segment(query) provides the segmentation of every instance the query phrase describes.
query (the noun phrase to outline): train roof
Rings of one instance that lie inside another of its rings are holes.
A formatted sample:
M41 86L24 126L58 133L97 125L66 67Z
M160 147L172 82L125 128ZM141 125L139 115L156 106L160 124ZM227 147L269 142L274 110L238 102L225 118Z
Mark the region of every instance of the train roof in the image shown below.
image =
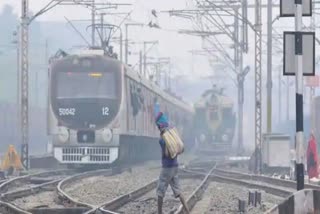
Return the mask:
M219 105L227 108L229 107L233 107L234 103L232 99L229 97L222 95L217 95L218 99L218 103ZM206 103L207 103L208 99L207 97L203 97L197 102L196 102L194 106L197 108L205 107Z
M126 71L126 75L132 79L138 82L142 85L150 90L155 92L159 96L173 104L185 110L186 111L193 113L194 111L193 106L188 103L185 101L178 99L174 96L168 93L163 90L158 86L154 83L148 80L144 77L138 73L134 72L130 67L125 65Z
M225 107L233 106L234 102L233 101L230 97L224 96L219 97L221 98L221 101L222 105L227 106Z

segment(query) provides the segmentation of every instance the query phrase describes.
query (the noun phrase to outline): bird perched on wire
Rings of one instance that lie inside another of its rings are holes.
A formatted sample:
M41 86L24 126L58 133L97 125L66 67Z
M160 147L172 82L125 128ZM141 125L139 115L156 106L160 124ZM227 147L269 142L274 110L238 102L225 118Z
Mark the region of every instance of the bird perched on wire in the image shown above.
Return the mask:
M151 12L152 18L151 16L151 20L148 24L149 27L152 28L160 28L160 26L159 26L157 18L158 18L157 12L154 8Z
M156 10L153 9L151 12L154 17L157 17L157 13Z

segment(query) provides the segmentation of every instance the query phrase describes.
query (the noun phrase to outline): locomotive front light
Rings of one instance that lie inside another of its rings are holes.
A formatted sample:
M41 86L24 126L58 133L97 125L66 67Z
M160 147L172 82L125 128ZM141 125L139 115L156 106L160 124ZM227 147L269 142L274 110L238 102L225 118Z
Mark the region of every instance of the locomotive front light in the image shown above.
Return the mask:
M108 143L111 142L113 135L112 131L109 129L104 129L102 132L102 137L104 141Z
M68 129L64 127L59 127L58 132L58 137L60 142L65 143L68 141L70 135Z

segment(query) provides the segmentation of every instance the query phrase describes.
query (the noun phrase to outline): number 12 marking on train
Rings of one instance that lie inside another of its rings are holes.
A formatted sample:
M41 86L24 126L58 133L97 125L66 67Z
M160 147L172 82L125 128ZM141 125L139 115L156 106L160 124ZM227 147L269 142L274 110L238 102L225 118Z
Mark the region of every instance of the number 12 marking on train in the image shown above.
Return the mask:
M102 110L102 115L107 116L109 115L109 108L107 107L103 107Z

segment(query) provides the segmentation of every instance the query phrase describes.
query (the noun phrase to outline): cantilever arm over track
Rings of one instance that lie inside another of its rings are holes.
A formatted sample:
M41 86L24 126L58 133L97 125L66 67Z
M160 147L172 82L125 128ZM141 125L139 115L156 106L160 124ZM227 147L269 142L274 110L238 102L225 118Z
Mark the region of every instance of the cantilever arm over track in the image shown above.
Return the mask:
M64 17L66 20L75 31L76 33L77 31L77 34L84 40L82 41L86 41L85 42L89 47L90 45L90 44L86 39L81 33L79 30L78 32L78 30L67 17Z

